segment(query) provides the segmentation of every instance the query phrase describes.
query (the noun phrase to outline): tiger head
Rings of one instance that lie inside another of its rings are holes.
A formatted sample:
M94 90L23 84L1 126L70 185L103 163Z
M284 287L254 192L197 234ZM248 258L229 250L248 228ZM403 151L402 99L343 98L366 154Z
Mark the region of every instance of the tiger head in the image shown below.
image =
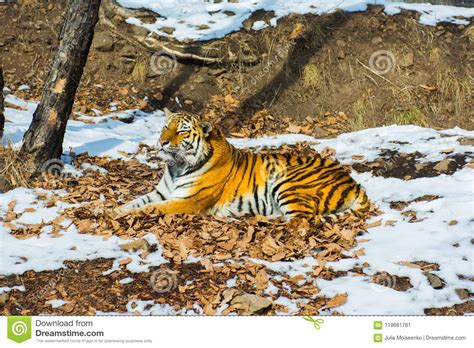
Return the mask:
M172 113L165 108L166 120L165 126L163 127L159 141L159 157L165 161L170 165L181 165L194 166L198 164L207 157L210 151L209 138L213 129L211 123L202 121L198 116L182 113Z

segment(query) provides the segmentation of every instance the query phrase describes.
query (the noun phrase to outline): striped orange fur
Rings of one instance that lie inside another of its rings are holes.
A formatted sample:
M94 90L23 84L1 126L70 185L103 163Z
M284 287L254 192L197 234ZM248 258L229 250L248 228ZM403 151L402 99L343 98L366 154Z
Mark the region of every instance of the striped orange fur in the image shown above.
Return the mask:
M239 217L247 214L273 217L282 216L288 219L294 218L319 219L323 216L350 210L360 215L369 209L369 202L365 191L349 174L342 166L330 159L317 156L306 157L287 154L272 154L252 153L235 148L225 138L221 131L202 121L196 116L184 114L172 114L168 112L166 125L161 134L159 155L167 164L163 177L152 192L118 208L117 212L122 215L130 213L142 214L208 213L223 216Z

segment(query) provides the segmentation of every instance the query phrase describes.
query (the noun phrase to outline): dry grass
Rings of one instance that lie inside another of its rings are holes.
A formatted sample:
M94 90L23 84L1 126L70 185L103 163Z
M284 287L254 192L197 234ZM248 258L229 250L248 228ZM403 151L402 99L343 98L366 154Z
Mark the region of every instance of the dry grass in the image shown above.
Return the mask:
M462 36L465 37L466 37L472 42L474 42L474 25L471 25L465 30Z
M20 0L19 2L22 7L36 7L40 1L36 0Z
M432 62L436 62L440 60L442 56L442 51L439 47L435 47L431 49L428 54L429 60Z
M353 116L349 121L350 126L352 131L357 131L362 129L367 128L366 120L370 113L369 109L370 107L364 97L360 97L352 106Z
M469 110L469 103L471 103L472 89L472 72L470 71L464 76L458 77L454 71L450 69L438 72L436 79L436 84L440 95L439 99L440 107L451 113L458 118L464 117L465 110Z
M0 188L5 189L12 189L18 187L29 187L29 179L31 175L31 166L28 166L29 160L21 157L18 150L14 149L9 141L7 147L0 146Z
M142 56L140 56L136 61L136 62L131 75L132 80L137 82L144 83L146 79L148 68L148 62L146 58Z
M321 87L323 83L323 77L322 73L318 67L314 64L309 64L305 66L303 73L303 79L304 85L306 88L310 88L314 90L319 90Z
M410 109L401 111L395 111L391 113L390 117L391 117L390 121L392 124L403 125L416 125L424 127L428 126L428 123L426 117L419 108L415 107L411 107Z

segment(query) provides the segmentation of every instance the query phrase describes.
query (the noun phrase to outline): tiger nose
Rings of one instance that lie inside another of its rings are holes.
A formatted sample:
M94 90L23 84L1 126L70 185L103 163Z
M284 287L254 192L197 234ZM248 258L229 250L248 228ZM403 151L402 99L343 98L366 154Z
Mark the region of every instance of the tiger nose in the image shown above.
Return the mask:
M167 145L168 143L169 145L169 141L167 140L161 140L161 145L162 147Z

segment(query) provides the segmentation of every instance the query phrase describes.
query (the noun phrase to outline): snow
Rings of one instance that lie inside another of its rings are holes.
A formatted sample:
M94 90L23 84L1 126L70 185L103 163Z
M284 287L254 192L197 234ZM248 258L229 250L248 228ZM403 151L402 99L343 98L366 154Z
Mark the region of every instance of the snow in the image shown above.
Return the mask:
M0 222L0 243L2 251L0 258L0 274L6 275L11 274L21 274L28 270L41 271L59 269L63 267L63 262L67 260L79 261L96 259L102 257L115 259L112 271L119 266L119 260L130 257L132 261L126 267L132 272L139 272L148 271L150 266L157 266L168 262L162 256L161 248L150 254L144 260L139 256L139 252L125 252L119 246L131 241L113 236L106 240L99 236L79 233L76 226L69 220L65 220L60 224L64 229L60 234L60 243L57 236L49 234L50 230L44 227L37 238L17 239L10 234L11 230ZM19 188L0 194L0 217L6 213L10 202L17 201L13 211L22 215L11 223L17 226L52 222L66 208L75 206L58 201L55 206L46 208L44 201L37 199L37 194L47 194L46 198L50 198L52 194L60 194L65 192L50 190ZM149 234L143 237L151 244L157 244L156 235ZM34 208L34 212L23 212L28 208Z
M128 284L132 282L133 282L133 278L129 277L125 278L124 278L119 281L120 284Z
M466 168L458 171L450 176L442 175L431 178L421 178L407 181L391 178L374 178L366 173L355 176L367 189L369 196L378 203L384 214L375 219L398 220L395 226L380 226L371 229L359 239L371 239L366 243L360 244L365 250L365 255L356 260L352 259L339 266L337 261L331 265L337 270L349 270L356 264L367 262L370 266L363 269L369 276L379 271L386 271L393 275L410 278L413 288L405 292L400 292L368 282L367 278L349 276L330 282L322 280L318 282L323 294L333 295L346 289L349 295L349 301L338 309L347 314L365 314L367 301L373 306L377 303L377 310L387 314L423 314L423 308L448 306L461 301L453 290L461 287L474 293L474 282L459 279L458 274L469 278L474 276L473 264L474 260L472 241L474 234L474 212L473 208L474 196L474 170ZM404 261L426 261L438 263L441 269L432 272L447 282L446 288L436 290L431 287L421 270L400 265ZM401 213L390 208L390 201L405 201L428 194L442 197L430 202L423 201L410 204L404 211L413 210L417 212L417 217L423 221L412 223L405 221ZM458 222L454 225L447 224L453 220ZM379 302L384 293L387 298Z
M127 312L131 315L137 313L137 311L141 315L190 315L203 315L203 310L199 307L195 305L195 310L181 310L177 311L171 306L167 304L155 304L153 300L141 301L143 300L133 300L126 304ZM108 314L107 312L103 314Z
M335 149L339 160L343 163L350 163L355 161L350 157L355 154L363 155L365 159L371 161L380 156L381 149L410 153L418 152L425 156L419 162L426 162L439 161L447 156L442 152L449 149L452 155L457 154L462 154L472 150L472 146L461 145L457 140L462 136L472 136L473 132L465 131L459 128L443 131L437 131L432 129L415 126L402 126L393 125L374 129L368 129L357 132L343 134L334 139L326 140L314 148L321 150L326 146L328 146Z
M18 239L12 236L8 228L0 225L0 239L2 246L2 255L0 261L0 274L22 274L29 270L37 271L54 270L64 267L63 262L67 260L78 261L91 260L99 258L112 258L116 260L111 271L118 269L118 261L129 257L133 260L125 267L132 272L148 271L150 266L157 266L168 262L161 255L161 251L155 251L142 260L138 253L124 252L119 246L131 241L113 236L106 240L99 236L79 233L75 225L71 225L61 233L59 238L46 232L41 233L38 238ZM154 234L150 235L151 239L155 238Z
M29 91L30 89L31 88L27 85L21 85L18 87L18 91Z
M120 158L124 156L119 152L132 153L137 151L139 142L149 145L155 145L158 138L157 134L164 122L163 111L158 111L148 114L136 109L97 117L85 116L79 117L83 120L93 120L94 124L86 124L78 120L69 120L63 145L64 150L72 149L77 154L87 152L92 156L109 156L113 158ZM6 102L22 108L21 110L6 107L5 114L6 119L15 123L8 123L4 135L4 145L9 138L14 144L20 143L24 133L28 128L31 122L33 113L37 106L36 102L27 102L8 94ZM134 117L134 121L131 125L112 118L129 118Z
M286 307L287 307L288 311L280 314L284 315L288 315L295 314L298 310L299 309L297 306L296 301L295 301L283 296L279 296L275 301L272 301L276 304L282 305Z
M5 287L0 287L0 294L7 293L13 290L24 291L26 291L25 287L22 284L21 286Z
M466 279L474 276L473 264L474 212L474 169L465 167L451 175L405 180L373 176L369 173L353 173L354 177L367 189L369 197L378 204L384 214L373 219L382 219L382 225L370 229L360 237L358 248L364 247L365 254L357 259L345 259L327 264L335 269L348 271L348 275L329 281L319 279L314 282L322 291L315 296L332 296L338 293L348 292L348 301L336 310L346 314L423 314L424 308L448 306L461 302L454 290L461 287L474 293L474 284ZM157 244L158 248L144 259L140 259L140 252L125 252L119 246L129 241L113 236L106 240L99 236L79 233L72 221L62 221L63 231L57 236L50 235L51 228L43 228L38 237L20 240L12 236L10 229L0 222L0 240L2 252L0 258L0 274L21 274L29 270L40 271L61 269L65 260L90 260L100 258L114 258L112 268L103 274L109 274L120 267L120 260L131 257L132 261L126 267L131 272L148 272L150 268L167 262L162 255L162 249L155 235L150 234L144 237L150 244ZM336 149L336 157L343 163L354 163L353 155L364 155L364 159L374 160L385 150L407 153L419 152L423 157L416 161L438 161L455 154L473 156L474 146L460 145L458 141L460 137L474 138L474 132L457 128L441 131L413 126L399 126L393 125L344 134L332 139L318 139L305 135L291 134L253 139L228 139L237 147L266 147L308 141L319 151L328 146ZM147 113L131 110L126 112L97 116L98 123L68 122L64 149L70 148L76 153L86 152L96 156L124 157L120 150L134 153L141 143L155 145L165 118L162 111ZM16 201L14 212L21 215L11 223L15 225L49 223L71 205L59 201L53 206L47 206L36 195L63 195L63 191L20 188L0 194L0 217L4 216L10 202ZM6 134L18 147L37 104L8 95L6 100L21 109L6 108ZM293 276L311 271L318 263L313 256L290 262L273 262L251 259L278 273ZM127 311L151 315L182 314L203 314L198 305L194 311L180 312L169 306L136 300L127 305ZM370 275L384 271L400 277L408 277L413 287L404 293L370 282ZM438 291L432 288L420 269L407 267L399 262L425 261L439 264L439 270L432 272L447 282L446 286ZM403 211L414 210L421 221L411 223L398 211L390 208L390 202L411 200L424 195L438 195L439 199L411 203ZM297 309L298 300L281 297L275 302L287 306L292 314ZM363 269L369 276L356 276L349 270L366 262L370 265ZM135 117L130 125L111 118L130 117ZM84 166L78 171L87 170L104 170L100 167ZM276 287L272 283L266 294L277 293ZM236 286L236 278L227 282L228 287ZM386 220L396 220L395 226L385 225ZM130 277L119 281L124 284L134 280ZM190 257L189 262L200 262ZM27 207L36 210L26 212ZM448 224L455 219L457 224Z
M56 308L58 308L64 305L65 304L69 303L69 301L65 301L60 299L55 299L57 300L51 300L47 301L48 305L49 303L53 309Z
M218 3L208 2L201 0L167 0L163 1L145 0L118 0L118 3L125 7L132 8L143 8L151 10L160 15L154 23L144 23L140 19L132 17L127 19L127 23L143 27L153 33L165 36L171 36L180 41L189 40L208 40L222 37L243 27L243 22L255 12L261 10L274 12L274 17L267 23L261 20L254 23L252 29L260 30L270 25L275 27L277 20L292 13L299 14L313 13L319 15L340 10L350 12L365 11L369 5L383 5L385 13L389 15L399 14L403 9L420 12L420 23L433 26L442 21L467 25L469 21L458 17L469 18L474 16L474 9L425 3L411 3L395 2L387 0L249 0L240 0L234 4L224 1ZM160 29L170 27L176 30L170 35Z

